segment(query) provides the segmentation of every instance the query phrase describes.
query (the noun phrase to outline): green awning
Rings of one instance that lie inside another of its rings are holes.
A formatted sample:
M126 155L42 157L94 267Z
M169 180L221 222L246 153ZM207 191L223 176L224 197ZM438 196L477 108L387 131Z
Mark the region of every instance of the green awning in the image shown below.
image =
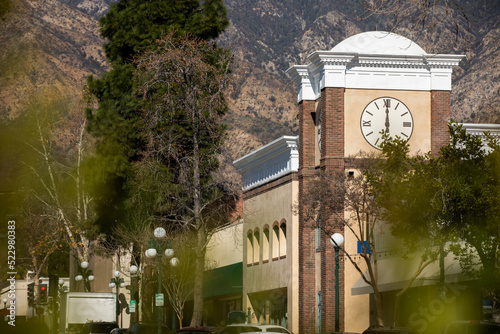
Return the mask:
M205 272L204 289L204 297L207 298L232 294L241 294L243 290L243 266L242 262L213 269Z

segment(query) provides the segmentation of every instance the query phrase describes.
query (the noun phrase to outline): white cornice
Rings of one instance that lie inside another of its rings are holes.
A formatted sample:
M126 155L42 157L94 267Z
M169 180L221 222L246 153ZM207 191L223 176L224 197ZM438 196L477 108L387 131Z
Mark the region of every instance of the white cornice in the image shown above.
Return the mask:
M307 65L295 65L285 72L297 83L297 101L319 99L322 88L331 87L358 89L414 90L422 91L439 90L451 90L451 81L452 67L457 66L464 57L463 55L435 54L390 54L351 52L327 51L315 51L307 57Z
M255 187L287 174L298 170L298 136L284 136L234 161L233 164L242 175L242 186L243 190L248 190Z
M488 146L487 139L485 133L489 133L494 139L500 140L500 124L491 124L469 123L461 123L462 126L466 131L468 133L475 136L479 136L483 142L483 148L486 150L490 150L490 147Z

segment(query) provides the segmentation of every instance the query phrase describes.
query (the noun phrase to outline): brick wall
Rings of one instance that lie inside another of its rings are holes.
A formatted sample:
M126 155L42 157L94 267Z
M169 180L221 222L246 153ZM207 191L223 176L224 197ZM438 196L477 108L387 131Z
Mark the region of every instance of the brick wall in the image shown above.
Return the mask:
M450 91L431 91L431 152L433 155L437 155L441 147L449 144L450 138L448 128L448 123L450 119L450 109L451 105L450 100Z
M322 92L321 96L322 136L322 145L321 168L326 170L337 171L344 171L344 157L345 153L344 148L344 141L345 137L344 128L344 100L345 88L325 88ZM322 315L321 320L321 326L322 332L334 332L335 326L335 283L337 278L335 276L335 253L334 248L330 242L329 236L323 233L321 244L321 311ZM344 325L344 280L342 256L339 256L341 263L339 274L339 290L340 300L339 315L340 330L343 331ZM343 223L329 220L328 226L334 226L333 232L344 234ZM343 217L343 212L339 212L339 216Z
M316 243L314 230L310 227L303 214L299 211L299 333L304 334L312 334L316 332L316 302L315 279L315 249ZM299 105L299 169L298 173L299 177L299 207L303 207L304 190L309 178L313 175L315 168L315 128L314 123L315 101L302 101Z
M344 156L344 98L345 88L326 88L322 90L321 99L321 111L322 141L321 146L322 150L321 155L321 163L322 167L333 164L339 166L338 161L333 162L331 159L339 160L343 160Z

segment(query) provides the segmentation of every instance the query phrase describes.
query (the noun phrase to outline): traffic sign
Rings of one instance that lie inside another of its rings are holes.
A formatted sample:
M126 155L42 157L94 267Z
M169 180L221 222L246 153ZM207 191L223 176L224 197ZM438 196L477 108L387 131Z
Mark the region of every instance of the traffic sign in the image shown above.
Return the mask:
M129 305L129 312L131 313L135 313L136 309L136 301L134 300L130 300Z
M157 293L155 296L155 306L164 306L164 294L162 293Z

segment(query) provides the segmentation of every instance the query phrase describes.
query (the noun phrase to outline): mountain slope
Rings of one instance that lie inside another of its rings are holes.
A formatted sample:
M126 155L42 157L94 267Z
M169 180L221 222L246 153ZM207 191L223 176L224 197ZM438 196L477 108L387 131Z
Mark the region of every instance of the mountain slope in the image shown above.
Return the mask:
M34 1L18 0L13 3L13 8L6 16L0 27L0 69L2 74L0 78L0 118L5 119L11 119L16 117L30 102L31 97L48 89L57 91L61 98L78 98L85 82L86 76L91 73L98 74L106 70L106 62L101 46L103 41L98 35L96 18L66 5L56 0L48 0Z
M218 40L219 44L232 49L235 55L234 84L228 95L230 110L226 118L231 137L231 154L234 159L280 136L297 134L297 117L295 85L285 75L285 70L294 64L303 64L307 55L316 50L329 50L345 38L364 31L388 28L388 18L367 17L361 0L344 1L336 0L305 1L301 0L226 0L231 25ZM0 119L14 119L29 104L32 97L50 90L73 103L80 99L86 76L90 74L99 75L108 68L102 49L103 40L98 35L98 20L107 10L112 0L11 0L12 6L0 23ZM500 2L480 0L474 2L460 1L466 9L471 27L471 42L466 61L454 70L452 101L452 117L459 122L500 122L500 67ZM403 27L396 31L413 39L429 53L438 52L461 53L462 50L448 48L454 36L454 26L449 22L443 26L414 34ZM461 19L460 24L465 26L467 22Z

